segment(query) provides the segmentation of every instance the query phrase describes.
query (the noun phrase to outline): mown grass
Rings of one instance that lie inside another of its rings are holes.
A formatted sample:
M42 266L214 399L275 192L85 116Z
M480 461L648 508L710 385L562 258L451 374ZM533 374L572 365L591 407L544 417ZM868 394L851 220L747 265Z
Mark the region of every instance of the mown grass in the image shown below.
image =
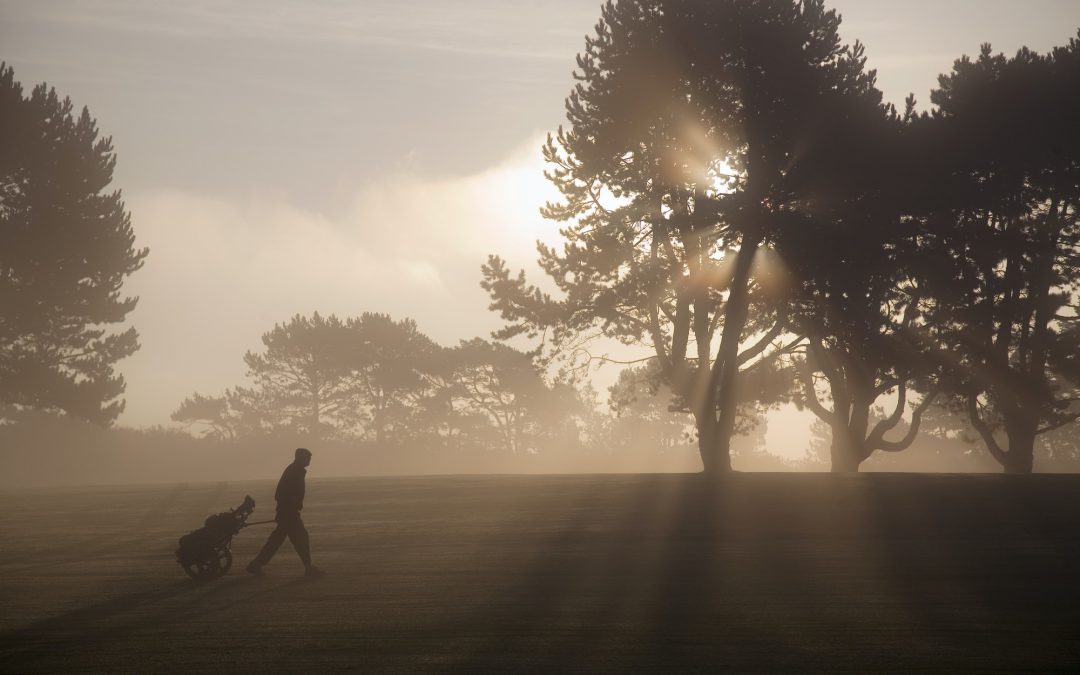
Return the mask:
M0 523L5 553L0 562L0 670L7 672L223 672L345 670L368 672L679 672L814 669L859 671L1071 669L1080 666L1080 476L999 476L740 474L717 486L693 475L378 478L309 480L305 518L324 579L307 580L288 543L259 580L241 572L267 535L269 525L244 530L234 543L237 564L229 576L204 585L188 581L172 558L177 538L251 493L258 504L253 521L272 516L272 482L0 492Z

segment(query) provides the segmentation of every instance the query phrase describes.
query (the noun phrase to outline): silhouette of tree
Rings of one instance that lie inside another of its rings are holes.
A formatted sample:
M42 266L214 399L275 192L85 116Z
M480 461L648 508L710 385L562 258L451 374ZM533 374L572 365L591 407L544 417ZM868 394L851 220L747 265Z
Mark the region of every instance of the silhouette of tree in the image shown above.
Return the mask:
M230 440L283 428L319 436L358 437L363 434L379 445L407 441L437 441L444 445L504 448L512 454L537 451L542 441L577 440L580 418L585 414L577 391L567 384L548 384L530 354L475 338L451 350L441 347L421 332L413 319L395 320L385 314L369 313L342 321L332 315L326 318L316 313L309 318L298 315L263 335L264 352L244 355L254 386L232 388L217 398L196 393L184 400L172 416L173 421L189 426L204 426L208 437Z
M188 426L201 424L207 427L206 436L227 440L234 440L237 434L232 423L227 396L216 397L204 396L196 392L191 396L183 400L178 408L171 415L171 420Z
M1068 46L1043 56L1022 48L1011 60L985 46L977 59L960 58L931 97L937 108L933 116L922 120L927 136L926 145L937 149L939 192L930 198L941 205L930 218L926 267L935 300L931 324L941 347L952 356L950 386L955 407L963 407L989 451L1008 473L1026 473L1032 471L1036 436L1075 421L1080 397L1079 336L1075 330L1080 236L1080 98L1080 41L1073 39Z
M266 350L262 353L248 352L243 357L255 386L254 391L247 392L250 403L277 426L287 426L317 437L354 427L361 422L358 412L359 391L354 371L357 334L332 314L325 318L316 312L309 318L297 314L287 323L278 324L261 337Z
M110 138L99 138L97 125L86 108L76 117L70 99L60 99L54 90L38 84L26 99L11 67L0 63L0 328L0 402L61 411L102 424L113 422L123 409L124 379L114 372L114 363L138 350L135 328L110 333L108 326L122 322L138 300L120 296L123 280L141 267L148 249L135 249L130 217L118 191L108 192L116 160Z
M529 355L504 345L476 338L461 343L450 357L453 362L453 394L458 403L457 409L472 417L485 419L494 427L501 446L512 454L519 454L531 450L535 451L532 441L539 433L539 426L546 412L553 418L563 418L562 411L551 406L558 399L548 387L537 367Z
M354 382L360 405L364 408L374 440L380 443L386 441L392 431L397 438L408 434L410 418L416 412L417 404L430 388L432 380L429 374L437 368L442 349L419 330L412 318L396 321L386 314L364 313L360 318L348 320L347 326L353 337L351 356L347 364L352 370L349 380Z
M615 418L612 424L611 442L615 447L631 450L647 449L653 452L664 452L684 446L691 442L695 421L688 410L679 410L678 406L671 403L677 399L665 383L658 360L649 360L645 366L625 368L621 371L617 380L609 389L609 405Z
M1074 472L1080 471L1080 437L1072 425L1067 425L1040 435L1038 441L1037 454L1042 470L1052 470Z
M696 443L694 419L688 408L680 403L680 397L673 395L665 383L656 360L650 360L643 366L625 368L609 389L610 423L606 444L612 452L637 461L652 457L665 456L672 458L691 452ZM764 441L768 428L764 408L747 399L741 406L739 420L731 445L732 465L741 471L765 471L790 470L791 466L781 458L768 452ZM782 388L786 391L791 374L784 374Z
M793 332L805 337L804 358L796 360L801 389L798 405L807 407L831 428L830 464L833 472L854 472L875 451L898 452L910 446L918 432L921 415L937 396L932 377L935 360L927 357L925 340L918 335L924 320L919 307L925 302L919 282L921 220L910 217L910 176L913 172L911 153L902 150L912 132L914 98L910 98L903 120L888 107L862 111L862 117L842 120L852 128L839 140L854 141L858 147L840 143L833 157L840 159L826 171L816 171L800 192L814 195L803 208L807 218L797 227L784 229L777 237L777 248L789 269L794 287L790 320ZM912 411L912 422L899 440L884 437L900 424L913 387L926 393ZM872 422L879 399L890 394L896 398L891 413Z
M837 34L840 18L819 0L719 0L708 3L640 0L605 4L597 30L578 59L577 86L566 101L570 129L560 128L544 147L551 180L562 192L562 201L544 208L546 218L566 222L564 250L539 246L539 262L563 296L558 300L527 284L523 275L512 277L503 260L493 255L484 268L484 286L508 325L497 337L548 330L555 344L598 327L605 335L653 349L668 383L691 404L697 429L699 449L706 472L721 473L730 469L730 442L739 411L738 374L773 359L772 344L788 329L782 271L767 254L779 231L800 225L803 203L814 195L799 193L816 170L836 163L830 156L845 132L844 119L882 109L872 72L865 72L861 46L843 47Z
M187 427L200 426L204 429L203 437L232 441L242 438L270 433L281 427L289 427L292 423L292 419L283 415L281 411L271 408L269 401L270 397L255 389L240 387L226 389L221 397L206 396L196 393L185 399L171 415L171 420Z
M832 427L830 423L820 416L816 416L811 422L809 430L809 441L806 450L806 463L810 466L816 468L832 467L831 455L832 437Z
M386 419L391 422L384 429L382 439L433 441L448 447L486 447L506 450L511 454L538 450L541 440L576 434L578 430L568 431L580 413L577 391L565 385L548 385L531 355L477 338L467 341L452 349L440 347L421 335L411 321L396 323L381 315L373 315L381 318L385 347L394 352L389 358L369 353L383 371L380 378L384 398L393 398L392 406L386 407Z

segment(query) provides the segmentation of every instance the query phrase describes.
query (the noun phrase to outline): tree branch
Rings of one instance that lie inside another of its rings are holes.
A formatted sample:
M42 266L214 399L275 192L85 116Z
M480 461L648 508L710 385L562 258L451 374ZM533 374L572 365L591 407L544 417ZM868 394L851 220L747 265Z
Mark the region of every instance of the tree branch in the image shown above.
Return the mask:
M873 393L875 399L894 387L901 383L901 381L895 378L888 378L881 383L881 384L874 388Z
M1036 432L1037 435L1055 430L1075 421L1080 419L1080 412L1078 412L1067 416L1061 420L1047 425L1043 427L1038 428Z
M754 345L738 355L736 361L737 365L741 366L749 361L763 352L784 329L786 324L786 312L783 316L778 316L776 322L770 330Z
M988 425L979 417L977 397L976 393L967 396L967 406L969 418L972 425L982 438L992 456L1000 463L1006 464L1008 458L1008 454L1000 446L993 437L992 431Z
M825 422L832 424L835 419L835 413L828 410L822 405L817 396L812 375L809 365L805 360L801 360L798 366L797 370L803 382L805 394L804 398L809 409L817 416Z
M902 418L906 401L906 383L900 382L898 389L898 395L897 404L892 414L888 417L878 422L868 438L869 443L874 446L883 441L885 433L895 427Z
M937 396L939 390L935 389L928 393L912 413L912 421L906 434L903 438L897 441L887 441L883 439L884 431L873 447L875 449L890 452L898 452L908 448L917 436L921 422L922 415L932 402Z

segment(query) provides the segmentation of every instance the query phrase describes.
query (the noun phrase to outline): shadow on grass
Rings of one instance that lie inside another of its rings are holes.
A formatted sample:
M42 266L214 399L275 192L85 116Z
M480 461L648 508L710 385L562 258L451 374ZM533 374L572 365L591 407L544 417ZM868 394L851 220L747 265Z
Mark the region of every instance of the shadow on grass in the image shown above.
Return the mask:
M120 524L112 531L36 552L32 564L16 564L0 561L0 572L7 574L20 574L73 563L80 563L100 557L124 555L133 550L139 550L145 543L145 531L152 530L155 522L175 509L181 495L189 489L188 484L182 483L174 486L151 506L140 511L131 521ZM202 500L213 504L228 491L229 483L221 482ZM201 523L193 522L190 529L196 529ZM176 532L177 539L187 532Z
M981 668L1064 668L1079 663L1080 641L1073 633L1080 615L1080 582L1067 566L1078 559L1079 511L1070 495L1077 482L1044 477L915 477L908 475L823 476L817 479L739 475L717 486L698 476L646 477L625 491L617 513L589 512L606 504L581 494L577 518L529 545L537 554L513 570L512 583L492 597L472 599L465 619L455 626L441 626L423 641L432 653L457 653L441 669L456 673L514 670L518 672L598 671L693 672L708 670L828 669ZM535 529L535 524L509 521L504 528L506 539ZM465 640L466 649L440 648L436 640Z
M323 541L344 560L372 557L366 566L330 576L317 593L292 593L304 580L251 579L234 575L203 586L186 581L133 592L0 634L1 669L49 671L59 664L136 663L147 672L176 670L178 658L193 667L240 671L305 664L406 672L687 672L784 670L875 671L1070 670L1080 662L1080 578L1073 566L1080 557L1080 483L1077 478L878 475L851 476L738 475L718 485L694 475L447 480L388 487L369 517L380 518L378 529L343 530ZM266 618L261 632L244 622Z
M973 666L1004 670L1071 670L1080 666L1080 635L1075 631L1080 614L1080 582L1072 566L1080 557L1080 517L1073 478L1047 475L1021 476L924 476L915 481L903 476L873 475L865 477L864 504L868 526L867 546L875 557L881 585L892 603L905 609L907 625L915 628L897 665L908 661L913 666L930 662L959 670Z
M717 553L721 539L718 509L724 509L722 493L700 476L643 476L620 497L618 513L604 512L604 503L579 494L578 516L565 527L538 540L533 546L537 555L525 565L514 570L512 585L495 598L478 598L462 632L471 637L472 647L444 666L445 672L463 673L493 671L538 672L636 670L661 672L695 663L722 667L708 654L688 652L712 644L705 631L724 632L726 617L715 610L723 607L724 558ZM529 531L529 523L507 523L506 533Z
M261 578L233 577L206 583L185 580L150 589L133 592L37 621L18 629L0 634L0 652L3 656L3 667L19 671L18 664L28 664L45 657L56 658L69 651L77 652L89 645L106 641L122 641L139 634L151 635L178 624L214 615L238 603L244 603L285 591L310 581L301 577L278 583Z

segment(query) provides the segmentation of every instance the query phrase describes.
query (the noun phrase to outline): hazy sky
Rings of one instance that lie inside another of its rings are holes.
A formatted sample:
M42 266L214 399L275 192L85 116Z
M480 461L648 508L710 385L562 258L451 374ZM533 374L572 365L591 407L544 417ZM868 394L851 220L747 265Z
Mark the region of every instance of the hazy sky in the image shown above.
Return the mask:
M294 314L383 312L415 318L423 330L444 345L487 332L498 325L477 282L487 252L499 252L521 266L532 259L532 241L556 234L536 213L550 193L541 175L540 140L561 122L575 57L600 14L594 0L415 0L294 1L0 0L0 54L26 88L44 80L89 109L118 150L117 181L132 212L139 244L152 248L145 267L125 287L142 300L131 318L141 334L142 350L120 366L128 381L127 410L120 421L131 425L163 423L182 398L196 390L210 395L243 381L242 353L258 346L260 334ZM1042 51L1074 37L1080 24L1080 0L833 0L844 19L842 34L847 41L862 40L886 97L899 105L910 91L927 107L929 91L958 55L976 53L982 41L1010 54L1023 44Z

